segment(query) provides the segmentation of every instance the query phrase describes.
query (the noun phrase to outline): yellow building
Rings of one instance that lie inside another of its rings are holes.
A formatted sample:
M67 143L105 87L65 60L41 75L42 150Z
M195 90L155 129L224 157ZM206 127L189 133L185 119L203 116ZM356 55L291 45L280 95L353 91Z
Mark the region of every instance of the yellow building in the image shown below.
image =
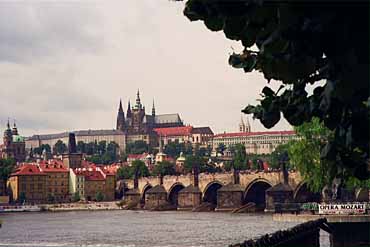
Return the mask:
M25 164L18 167L16 171L12 173L8 181L8 186L10 190L11 197L13 201L18 201L24 199L28 203L42 203L46 202L46 191L47 175L43 172L40 169L37 165L33 164Z
M46 182L47 190L47 197L48 201L65 202L69 200L69 171L64 165L62 161L58 160L50 160L46 161L43 161L38 164L42 172L44 172L47 176L47 184Z

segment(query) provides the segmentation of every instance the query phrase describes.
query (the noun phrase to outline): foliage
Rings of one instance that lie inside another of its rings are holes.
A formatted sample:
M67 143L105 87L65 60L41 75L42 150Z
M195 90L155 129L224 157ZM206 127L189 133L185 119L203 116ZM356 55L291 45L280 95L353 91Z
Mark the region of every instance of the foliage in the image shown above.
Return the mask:
M67 147L66 144L64 144L62 140L58 140L55 144L53 150L53 152L56 154L60 154L58 155L65 153L67 151Z
M234 159L234 163L233 165L234 169L239 170L246 170L247 168L247 157L246 153L245 146L241 144L237 144L234 146L235 154Z
M7 181L9 178L15 167L16 163L14 159L10 158L8 159L0 159L0 178L3 182L4 184L4 188L7 188ZM5 192L6 194L6 189Z
M86 143L82 141L78 141L76 146L77 152L82 153L87 153L86 147Z
M132 171L132 175L134 178L135 174L138 178L141 177L146 177L150 175L150 173L147 167L143 161L139 160L134 160L132 163L131 167Z
M104 196L102 192L100 191L98 191L95 196L97 202L100 202L104 200Z
M199 165L199 172L204 172L213 173L221 171L215 165L207 163L207 160L203 157L191 155L187 155L186 158L184 165L184 170L187 174L188 173L192 172L193 166Z
M47 196L47 200L50 204L51 203L55 202L55 197L53 196L55 195L49 194Z
M134 160L131 165L132 166L126 166L120 167L117 171L117 178L120 179L134 179L136 174L138 178L150 176L150 173L147 167L143 161L139 160Z
M329 140L331 133L320 121L318 118L314 118L310 123L305 123L295 129L300 140L291 142L288 150L290 159L290 162L300 173L310 189L315 192L321 191L324 186L330 183L336 172L336 171L331 170L336 167L329 166L327 160L320 160L320 148Z
M152 172L153 175L157 176L176 175L175 164L168 161L162 161L164 162L159 162L154 168Z
M72 200L73 202L77 202L81 200L80 196L78 192L75 192L73 195Z
M117 151L119 147L117 143L113 142L108 143L108 144L104 141L100 141L102 142L97 143L92 142L87 144L82 143L84 142L79 142L78 144L82 150L84 148L86 149L88 154L92 154L92 156L86 158L87 160L96 164L110 164L117 161L118 157Z
M145 152L150 152L151 150L150 146L144 141L138 140L140 141L136 141L133 143L128 143L126 146L126 153L129 154L141 154Z
M328 165L336 167L328 170L336 172L335 176L341 176L345 173L349 173L362 180L370 178L368 166L369 152L369 109L370 105L369 92L369 17L370 2L366 1L344 4L339 3L327 4L313 4L308 1L299 3L282 1L245 0L237 1L209 0L188 0L183 13L192 21L202 20L207 28L213 31L223 31L228 39L240 41L244 48L240 54L234 53L229 57L229 64L246 72L261 71L268 82L272 80L282 82L279 90L275 91L266 85L262 90L262 98L257 106L248 105L243 112L259 119L265 127L270 128L280 121L281 113L290 124L297 126L309 121L314 117L318 117L326 127L334 132L334 137L321 147L321 157L328 160ZM305 88L310 84L314 86L313 94L309 94Z
M181 143L171 142L167 144L164 149L164 153L174 158L178 157L179 156L181 152L185 155L191 155L193 151L192 148L191 144Z
M42 155L43 150L44 150L48 153L51 153L51 148L49 144L44 144L40 145L40 146L33 149L33 153L35 154Z
M270 167L276 169L280 168L280 164L281 154L285 153L283 152L288 152L290 144L291 143L285 143L287 144L282 144L278 145L275 149L271 154L269 161L270 161ZM289 168L290 166L290 161L286 162L286 167Z
M216 149L216 152L222 154L223 156L225 149L226 151L226 147L224 143L220 143Z
M129 179L133 177L132 172L132 171L131 167L127 166L122 166L124 167L120 167L117 171L117 175L118 179Z

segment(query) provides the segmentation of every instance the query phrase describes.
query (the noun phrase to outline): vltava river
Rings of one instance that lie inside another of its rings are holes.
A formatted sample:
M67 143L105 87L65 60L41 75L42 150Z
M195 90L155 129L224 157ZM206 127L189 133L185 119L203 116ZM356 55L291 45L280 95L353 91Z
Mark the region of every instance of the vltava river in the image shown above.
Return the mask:
M234 215L227 213L199 213L170 211L170 212L129 211L99 211L94 212L73 212L51 213L14 213L0 214L3 225L0 229L0 246L46 246L96 246L109 247L113 246L136 247L156 246L160 247L221 246L228 246L229 244L241 242L249 238L291 227L294 223L273 222L271 215L254 215L240 214Z

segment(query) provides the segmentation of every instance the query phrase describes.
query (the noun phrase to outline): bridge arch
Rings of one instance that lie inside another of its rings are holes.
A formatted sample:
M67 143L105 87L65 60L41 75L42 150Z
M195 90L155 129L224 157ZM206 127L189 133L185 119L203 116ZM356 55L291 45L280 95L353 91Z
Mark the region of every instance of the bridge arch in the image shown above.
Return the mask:
M223 185L221 182L216 180L209 183L205 188L203 192L203 196L202 201L211 203L215 205L217 205L217 192Z
M143 187L141 197L141 203L144 204L145 204L145 196L147 191L153 187L150 183L148 183Z
M294 192L294 201L299 203L310 202L320 202L321 198L321 197L320 193L315 193L310 191L308 187L306 182L301 182L296 188Z
M265 194L266 190L272 187L273 186L270 181L267 180L262 178L258 178L250 182L246 188L244 195L244 204L251 202L255 203L257 208L261 209L263 208L264 209L266 205L266 198Z
M185 188L185 187L182 183L178 182L174 183L169 190L167 198L169 203L170 202L173 205L177 206L178 204L178 195L179 191Z

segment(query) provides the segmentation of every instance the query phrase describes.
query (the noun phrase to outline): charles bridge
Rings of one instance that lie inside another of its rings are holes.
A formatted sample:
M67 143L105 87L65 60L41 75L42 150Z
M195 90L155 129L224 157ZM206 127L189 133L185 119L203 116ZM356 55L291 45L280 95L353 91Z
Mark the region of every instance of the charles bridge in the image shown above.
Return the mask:
M266 205L266 192L279 184L283 184L283 174L278 171L264 172L266 171L242 171L237 174L232 172L218 173L201 173L198 175L191 174L176 176L152 177L144 177L137 180L129 180L125 181L128 189L125 194L126 199L138 203L145 204L145 208L150 209L154 209L167 204L180 209L193 209L202 204L207 203L215 205L217 210L233 210L249 203L253 203L258 206L264 209ZM313 196L307 189L300 176L297 172L288 172L288 182L294 202L302 202Z

